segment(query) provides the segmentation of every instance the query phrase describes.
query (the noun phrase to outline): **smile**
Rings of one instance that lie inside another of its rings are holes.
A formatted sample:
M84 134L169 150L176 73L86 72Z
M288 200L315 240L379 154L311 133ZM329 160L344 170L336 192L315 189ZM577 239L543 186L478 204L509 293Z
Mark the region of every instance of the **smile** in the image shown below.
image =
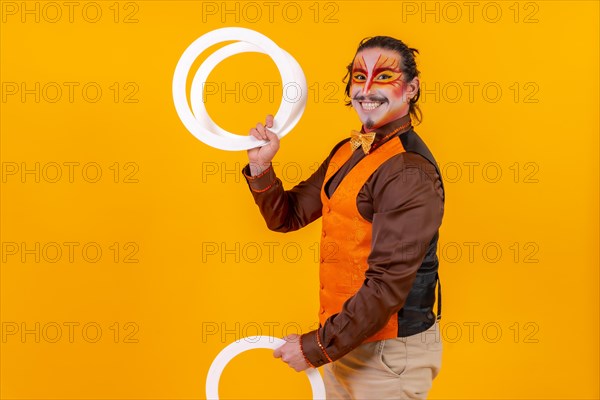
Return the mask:
M381 102L360 102L361 106L364 109L362 110L370 111L378 107L382 104L384 104Z

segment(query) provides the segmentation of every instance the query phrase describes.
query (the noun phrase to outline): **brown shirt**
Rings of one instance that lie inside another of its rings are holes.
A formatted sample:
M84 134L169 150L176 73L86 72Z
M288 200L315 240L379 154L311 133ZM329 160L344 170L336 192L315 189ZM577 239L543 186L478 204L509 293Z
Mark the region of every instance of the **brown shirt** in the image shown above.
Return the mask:
M441 179L434 166L418 153L405 152L392 157L381 165L366 182L357 196L357 207L361 215L372 224L372 245L365 282L357 293L346 301L341 312L333 315L317 330L302 335L301 339L305 356L313 366L318 367L328 362L317 341L317 332L326 354L335 361L362 343L364 338L376 333L402 308L423 259L429 243L441 225L444 207ZM257 176L251 177L248 164L242 170L255 201L270 230L281 232L295 231L322 216L321 190L329 162L335 151L346 139L337 145L317 170L306 180L286 192L271 166ZM360 147L327 183L326 192L329 198L344 177L365 155ZM398 127L411 120L408 114L378 129L372 152L383 143L381 139ZM398 242L420 243L416 251L399 251ZM413 129L410 126L385 140L399 140L398 135Z

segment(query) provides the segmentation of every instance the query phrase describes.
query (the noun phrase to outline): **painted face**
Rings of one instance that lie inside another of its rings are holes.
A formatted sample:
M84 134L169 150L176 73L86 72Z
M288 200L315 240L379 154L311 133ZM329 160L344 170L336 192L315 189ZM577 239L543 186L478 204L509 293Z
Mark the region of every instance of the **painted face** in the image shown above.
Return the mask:
M365 49L356 54L353 64L350 91L351 102L366 130L372 130L401 117L408 113L409 107L405 94L407 87L406 83L402 80L402 73L400 69L400 55L395 51L376 47Z

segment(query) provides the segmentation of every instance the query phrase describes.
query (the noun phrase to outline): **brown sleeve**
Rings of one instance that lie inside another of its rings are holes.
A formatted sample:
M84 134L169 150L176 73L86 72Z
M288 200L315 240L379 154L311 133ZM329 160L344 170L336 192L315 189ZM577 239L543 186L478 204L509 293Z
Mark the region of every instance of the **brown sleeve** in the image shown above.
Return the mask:
M376 198L373 199L374 209L372 225L372 241L365 281L360 289L344 303L341 311L328 318L323 326L317 330L325 353L334 361L346 354L383 328L390 318L402 308L424 257L429 243L441 225L443 213L443 203L438 175L429 173L417 165L398 161L399 167L377 184ZM318 345L315 330L301 336L304 354L316 368L328 362L323 350Z
M278 232L287 232L296 230L303 227L317 219L322 215L322 205L320 194L330 159L342 142L336 145L327 158L311 176L288 191L284 190L282 182L275 174L272 165L257 176L251 176L249 165L245 165L242 171L257 205L269 229Z

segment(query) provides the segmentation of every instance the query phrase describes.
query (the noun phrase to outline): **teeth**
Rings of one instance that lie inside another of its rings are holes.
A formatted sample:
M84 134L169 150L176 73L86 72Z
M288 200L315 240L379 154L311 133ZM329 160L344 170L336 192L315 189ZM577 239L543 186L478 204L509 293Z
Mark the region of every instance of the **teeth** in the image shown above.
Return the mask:
M376 108L382 104L381 102L362 102L361 104L363 109L368 110L372 110Z

